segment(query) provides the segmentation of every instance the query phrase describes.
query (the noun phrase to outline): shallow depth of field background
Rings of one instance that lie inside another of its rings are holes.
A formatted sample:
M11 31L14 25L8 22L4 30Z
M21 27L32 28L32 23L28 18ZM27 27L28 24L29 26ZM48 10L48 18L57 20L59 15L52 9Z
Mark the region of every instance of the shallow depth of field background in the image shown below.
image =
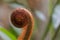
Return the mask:
M49 10L49 5L50 1L48 0L0 0L0 22L1 26L3 24L4 28L6 28L8 31L10 29L9 24L8 17L10 16L8 16L10 12L11 14L11 10L12 11L16 8L23 7L27 9L32 12L32 14L34 18L35 23L32 35L31 40L41 40L44 33L46 29L49 22L50 17ZM49 31L47 35L44 40L51 40L52 33ZM56 1L57 0L52 0L51 2L53 6L55 5ZM59 40L60 40L59 36L60 38L60 32L56 38L54 39ZM55 31L54 29L53 33ZM51 31L52 31L52 30L51 29ZM1 40L1 37L0 39ZM1 24L1 23L2 23L2 24Z

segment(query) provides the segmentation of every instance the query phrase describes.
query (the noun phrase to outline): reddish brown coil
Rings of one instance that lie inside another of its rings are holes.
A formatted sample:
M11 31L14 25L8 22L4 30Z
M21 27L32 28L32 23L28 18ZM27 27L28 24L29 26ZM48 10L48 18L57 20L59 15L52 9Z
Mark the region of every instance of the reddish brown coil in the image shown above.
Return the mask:
M12 24L19 28L21 28L25 26L29 23L29 17L28 12L24 11L26 10L20 9L16 9L16 10L12 12L11 18L11 22L14 23Z

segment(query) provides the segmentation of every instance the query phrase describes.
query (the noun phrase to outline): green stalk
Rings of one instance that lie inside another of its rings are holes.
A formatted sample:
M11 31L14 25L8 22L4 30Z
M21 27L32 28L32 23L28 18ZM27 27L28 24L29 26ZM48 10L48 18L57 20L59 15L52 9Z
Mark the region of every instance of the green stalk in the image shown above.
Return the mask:
M57 29L52 38L52 40L55 40L56 37L59 32L60 28L60 24L58 28L59 29Z
M50 19L46 29L43 35L42 40L44 40L47 35L48 32L50 28L52 21L52 11L53 7L52 0L49 0L49 8L48 12L50 16Z
M51 17L51 22L52 26L51 24L49 31L51 34L51 40L55 40L56 37L58 33L60 26L55 32L52 20L52 15ZM57 0L57 2L54 6L52 12L53 15L54 9L56 6L56 5L60 4L60 0Z
M54 33L54 35L53 35L51 40L55 40L56 37L60 30L60 24L58 28ZM57 0L57 2L55 6L60 5L60 0Z

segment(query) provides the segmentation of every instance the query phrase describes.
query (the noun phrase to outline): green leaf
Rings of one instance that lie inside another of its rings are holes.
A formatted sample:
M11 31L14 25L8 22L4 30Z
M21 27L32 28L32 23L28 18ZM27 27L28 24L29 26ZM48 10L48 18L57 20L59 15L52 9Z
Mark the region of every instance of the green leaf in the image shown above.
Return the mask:
M0 32L2 32L12 40L17 40L15 36L5 29L4 28L0 28ZM4 35L4 37L5 37L5 36Z

